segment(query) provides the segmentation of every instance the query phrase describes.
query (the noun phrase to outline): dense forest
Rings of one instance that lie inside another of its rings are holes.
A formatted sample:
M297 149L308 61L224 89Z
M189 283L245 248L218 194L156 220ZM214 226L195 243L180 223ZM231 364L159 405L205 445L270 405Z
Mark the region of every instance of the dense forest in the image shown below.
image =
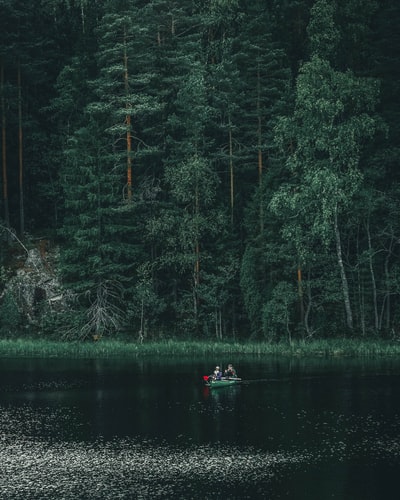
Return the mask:
M216 339L293 339L340 335L394 337L400 335L400 99L400 1L394 0L41 0L0 0L1 197L0 208L0 336L30 334L76 339L105 336L132 336L137 339L170 337ZM43 259L51 260L51 273L60 281L64 307L50 307L45 288L35 290L34 312L25 317L18 298L24 283L15 288L9 285L18 272L16 255L37 247Z

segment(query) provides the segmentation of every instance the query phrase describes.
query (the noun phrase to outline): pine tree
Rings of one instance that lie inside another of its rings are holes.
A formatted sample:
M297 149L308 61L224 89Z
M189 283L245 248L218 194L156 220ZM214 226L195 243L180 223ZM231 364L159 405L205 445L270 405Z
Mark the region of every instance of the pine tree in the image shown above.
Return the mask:
M273 141L273 133L276 116L289 106L290 101L287 97L290 86L289 62L283 48L274 40L276 25L272 9L265 9L258 1L247 7L246 16L243 22L244 29L239 41L237 59L243 84L240 105L241 126L239 131L242 148L241 161L247 188L252 181L252 190L247 192L247 212L245 220L245 227L247 235L246 248L243 258L240 281L247 312L250 317L253 335L260 335L262 331L262 306L266 291L269 287L265 251L274 231L273 225L270 224L266 210L267 200L277 183L277 171Z
M147 215L141 210L147 210L145 201L151 194L147 193L145 178L138 165L154 151L140 137L143 124L150 121L160 108L152 92L152 64L156 38L151 38L151 22L146 23L144 28L139 25L150 12L144 8L140 10L133 2L123 2L119 5L111 5L99 23L98 31L97 76L88 83L84 121L77 120L78 127L71 138L66 150L68 162L65 168L65 184L66 212L62 231L65 241L63 256L64 279L75 286L77 292L86 292L102 301L110 289L108 284L114 282L125 298L118 306L120 311L132 309L129 301L133 299L135 276L134 269L143 264L146 247L143 241L143 224ZM80 62L66 74L62 88L66 90L60 97L59 104L72 103L76 87L68 84L76 75L85 71ZM92 315L100 309L87 309ZM84 270L81 265L84 257L86 261ZM112 294L114 302L118 295ZM85 325L94 325L93 320Z

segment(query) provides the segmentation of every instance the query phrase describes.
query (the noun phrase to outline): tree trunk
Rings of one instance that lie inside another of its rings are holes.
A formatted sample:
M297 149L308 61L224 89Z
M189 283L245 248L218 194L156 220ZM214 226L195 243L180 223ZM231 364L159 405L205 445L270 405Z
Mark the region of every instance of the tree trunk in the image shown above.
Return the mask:
M360 266L358 266L357 275L358 289L359 311L361 331L364 337L366 333L366 325L365 306L365 302L364 281L360 270ZM359 231L357 231L356 247L358 256L360 255L359 242Z
M127 154L127 190L126 197L128 202L130 202L132 198L132 158L131 153L132 149L131 140L131 113L130 104L128 99L129 91L129 83L127 47L126 46L126 37L127 39L126 31L124 31L124 81L126 101L126 132Z
M234 222L234 182L233 159L233 155L232 134L231 119L229 115L229 158L230 180L230 198L231 220L231 225L233 228Z
M222 328L222 315L221 308L219 307L215 307L214 315L215 317L215 331L217 340L221 341L223 337Z
M397 240L392 233L384 264L385 286L385 294L381 309L380 319L379 324L381 330L384 316L385 318L385 327L388 332L391 325L391 300L390 279L389 262L391 257L393 253L393 247L396 243Z
M304 326L307 336L310 337L312 336L312 332L310 328L309 321L309 316L311 312L312 304L312 296L310 284L310 271L308 271L308 282L306 287L307 295L307 306L304 313Z
M9 228L10 226L9 212L8 195L7 167L6 142L6 112L4 92L4 64L1 60L0 77L1 106L2 112L2 168L3 190L4 212L4 218L6 227Z
M370 233L369 220L366 225L367 236L368 240L369 258L368 257L371 279L373 298L374 320L375 331L379 331L379 320L377 300L377 292L376 283L373 265L372 254L371 235Z
M198 234L198 228L199 206L199 194L197 178L196 176L195 196L195 200L194 213L196 224L196 231L194 247L195 256L194 271L193 297L194 303L194 313L196 325L196 331L198 327L198 311L199 301L198 292L198 288L200 281L200 246Z
M345 271L342 254L341 240L338 226L337 213L336 209L334 217L334 227L336 242L337 257L341 278L342 286L342 290L345 308L346 316L346 321L348 329L351 330L353 329L353 319L350 300L349 295L348 283Z
M260 234L262 235L264 231L264 224L262 196L263 169L262 143L262 127L261 104L261 76L258 68L257 75L257 110L258 126L257 130L258 158L258 173L260 196L259 204L260 226Z
M81 20L82 32L84 35L85 31L85 17L84 6L84 2L81 0Z
M21 68L20 61L18 61L18 73L17 77L18 83L18 147L19 169L19 194L20 228L20 235L22 238L25 231L24 220L24 201L23 178L23 140L22 117L22 99L21 76Z
M362 335L365 336L366 332L366 328L365 307L365 297L363 281L362 277L360 272L358 272L358 284L359 300L360 304L359 305L360 323Z
M300 314L300 320L302 325L304 325L304 299L303 295L302 274L302 270L300 266L298 266L297 273L298 291L298 295Z

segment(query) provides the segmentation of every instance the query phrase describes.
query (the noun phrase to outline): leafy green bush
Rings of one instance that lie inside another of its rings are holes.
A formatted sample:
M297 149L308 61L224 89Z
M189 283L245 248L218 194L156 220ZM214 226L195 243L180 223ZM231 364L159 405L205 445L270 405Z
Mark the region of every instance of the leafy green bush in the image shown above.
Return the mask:
M14 299L10 293L6 293L0 306L0 336L9 338L10 337L16 337L20 335L22 326L22 317L17 305Z

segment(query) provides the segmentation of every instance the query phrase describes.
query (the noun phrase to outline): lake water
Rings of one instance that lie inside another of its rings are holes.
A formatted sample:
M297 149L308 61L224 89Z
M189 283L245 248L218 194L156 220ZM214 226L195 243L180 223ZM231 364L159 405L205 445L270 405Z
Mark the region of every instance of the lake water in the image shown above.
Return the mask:
M400 359L363 360L343 359L294 359L263 357L236 357L232 359L200 359L82 360L0 359L0 499L11 499L272 499L319 500L330 499L367 500L399 498L400 456ZM210 390L202 385L202 375L210 373L216 363L233 362L244 381L243 385Z

